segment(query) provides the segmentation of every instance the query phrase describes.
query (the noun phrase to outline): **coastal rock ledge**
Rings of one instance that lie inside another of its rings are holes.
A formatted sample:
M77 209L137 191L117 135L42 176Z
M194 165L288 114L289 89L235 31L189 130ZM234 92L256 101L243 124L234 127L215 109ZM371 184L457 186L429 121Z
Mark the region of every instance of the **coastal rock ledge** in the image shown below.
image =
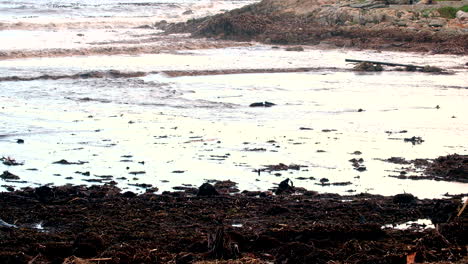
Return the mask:
M453 1L433 2L424 0L419 2L410 0L365 1L333 0L329 1L319 0L263 0L263 1L221 14L175 24L155 23L168 33L190 32L195 37L208 37L244 41L256 41L272 44L297 45L314 45L321 44L329 46L384 50L394 50L468 55L468 20L466 15L468 10L468 0L460 1Z

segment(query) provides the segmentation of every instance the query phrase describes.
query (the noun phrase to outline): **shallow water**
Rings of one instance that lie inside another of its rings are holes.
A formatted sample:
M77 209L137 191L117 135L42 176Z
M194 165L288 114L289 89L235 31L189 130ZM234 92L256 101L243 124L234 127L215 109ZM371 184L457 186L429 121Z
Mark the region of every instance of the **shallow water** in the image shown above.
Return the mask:
M116 22L119 14L124 16L124 11L81 1L78 10L71 4L53 19L58 26L68 16L78 20L86 18L75 13L87 8L100 15L83 24L51 29L50 20L44 27L39 20L49 16L33 11L36 17L31 22L21 10L12 16L11 6L20 2L10 4L1 1L0 17L10 26L19 18L28 30L16 28L0 31L3 41L0 51L6 54L0 64L0 77L70 76L95 71L143 72L144 77L126 78L63 78L58 80L0 81L0 156L10 157L25 164L21 166L0 165L0 170L7 170L19 176L24 183L0 181L2 191L8 185L19 187L49 184L92 184L95 179L112 179L123 189L144 191L132 184L151 184L163 191L183 184L197 186L209 179L237 181L241 190L266 190L288 177L298 186L313 190L343 194L365 192L388 195L405 192L412 193L421 198L466 193L468 184L424 180L418 181L394 179L388 175L398 175L401 166L380 161L391 157L432 158L452 153L467 154L468 72L464 66L468 56L456 56L309 48L302 52L286 52L283 47L243 43L243 47L213 48L230 45L221 41L188 39L185 35L159 36L157 29L132 27L143 23L137 10L149 7L137 6L125 25ZM412 72L355 73L350 70L353 65L345 62L345 58L366 59L444 67L452 71L453 75L436 75ZM197 76L193 71L228 70L260 69L259 73ZM302 165L301 169L276 172L256 171L278 163ZM360 172L353 169L351 158L363 158L366 171ZM309 72L273 73L271 69L292 69L307 67ZM276 103L272 108L250 108L249 104L264 101ZM217 2L207 11L218 12L223 4L241 5L240 2ZM168 77L167 71L186 71L196 76ZM413 136L423 137L424 143L415 145L403 140ZM332 183L351 182L344 186L326 186L319 182L325 177ZM110 55L105 53L118 47L126 47L122 55ZM62 159L72 162L85 162L80 165L53 164ZM193 5L207 2L180 1L177 5ZM116 27L111 30L100 27L102 21ZM107 18L106 8L114 12L112 18ZM159 48L151 54L143 54L155 46ZM37 6L48 5L49 1L37 1ZM23 139L25 144L18 144L16 139ZM103 48L89 51L95 45ZM116 1L103 1L112 6ZM359 150L362 155L352 155ZM88 56L72 56L81 53Z

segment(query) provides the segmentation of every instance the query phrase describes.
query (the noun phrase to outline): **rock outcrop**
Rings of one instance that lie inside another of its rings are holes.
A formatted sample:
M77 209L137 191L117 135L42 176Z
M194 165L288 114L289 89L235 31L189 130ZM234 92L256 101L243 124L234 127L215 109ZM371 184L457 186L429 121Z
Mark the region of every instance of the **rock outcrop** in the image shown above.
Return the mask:
M468 54L468 32L466 12L460 11L452 18L442 14L440 6L448 3L427 6L422 4L409 5L410 0L367 1L363 2L358 1L336 0L329 1L317 0L264 0L256 4L251 5L222 14L178 24L166 25L165 29L169 32L191 32L194 36L247 41L253 40L267 43L296 45L301 44L330 44L340 47L352 47L370 49L382 49L459 54ZM454 9L459 8L465 2L457 1Z

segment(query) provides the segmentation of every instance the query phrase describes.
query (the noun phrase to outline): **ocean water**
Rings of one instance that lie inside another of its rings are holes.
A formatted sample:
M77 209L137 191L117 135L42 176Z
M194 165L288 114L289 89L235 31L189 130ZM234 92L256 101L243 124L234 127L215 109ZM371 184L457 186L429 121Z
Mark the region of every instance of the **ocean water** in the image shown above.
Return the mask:
M401 166L381 161L390 157L419 158L432 158L453 153L466 154L468 149L466 132L468 128L468 72L465 66L468 56L435 55L410 53L363 51L306 47L304 52L290 52L279 46L191 38L184 34L166 36L151 26L159 20L180 21L242 6L252 1L108 1L0 1L0 157L10 157L23 164L18 166L0 165L0 170L10 172L21 177L16 181L0 180L0 191L9 186L16 188L49 184L96 184L96 180L117 182L120 188L143 192L136 184L151 184L163 192L177 186L198 186L208 180L231 180L237 182L241 190L267 190L286 178L290 178L296 186L318 191L344 194L364 192L389 195L405 192L414 194L422 198L466 193L468 184L426 180L402 180L391 177L399 174ZM345 58L367 59L443 67L452 71L452 75L389 71L378 73L358 73L351 71L353 65L345 62ZM300 165L300 169L274 172L262 171L266 166L280 163ZM351 158L363 158L367 171L356 171L350 162ZM249 104L264 101L276 103L272 108L251 108ZM403 140L413 136L423 137L424 143L414 145ZM343 186L324 186L319 183L325 177L332 183L350 182ZM116 70L122 73L140 72L135 78L115 74ZM239 74L214 74L207 71L235 71ZM53 163L63 159L77 164L65 165ZM174 71L179 73L180 77L171 77ZM298 68L308 68L305 73ZM292 72L277 72L286 69Z

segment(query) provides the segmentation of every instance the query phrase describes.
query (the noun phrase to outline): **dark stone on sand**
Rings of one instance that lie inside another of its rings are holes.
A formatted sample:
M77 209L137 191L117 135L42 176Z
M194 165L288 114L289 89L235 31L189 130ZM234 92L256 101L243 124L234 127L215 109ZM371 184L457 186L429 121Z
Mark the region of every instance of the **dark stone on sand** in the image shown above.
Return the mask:
M265 101L263 102L256 102L249 105L249 107L271 107L275 105L276 105L276 104L269 102Z
M354 169L358 170L356 171L362 172L367 170L368 169L364 166L361 166Z
M20 179L20 177L11 173L8 171L4 171L0 176L1 179L10 180L16 180Z
M322 184L325 183L329 182L329 179L325 178L321 178L320 181Z
M123 197L128 198L132 198L137 196L134 192L128 191L127 191L123 193L122 196Z
M294 193L295 191L295 187L294 189L293 182L288 178L278 184L280 185L278 186L277 190L276 188L275 194L280 195L278 194L289 193Z
M197 196L212 196L219 195L218 191L216 190L214 186L208 183L203 183L199 188L197 194Z
M76 162L70 162L64 159L60 160L52 163L54 164L69 165L81 165L87 163L87 162L80 161Z
M405 193L401 194L398 194L393 197L393 202L399 204L408 204L413 203L416 201L416 197L411 194Z

